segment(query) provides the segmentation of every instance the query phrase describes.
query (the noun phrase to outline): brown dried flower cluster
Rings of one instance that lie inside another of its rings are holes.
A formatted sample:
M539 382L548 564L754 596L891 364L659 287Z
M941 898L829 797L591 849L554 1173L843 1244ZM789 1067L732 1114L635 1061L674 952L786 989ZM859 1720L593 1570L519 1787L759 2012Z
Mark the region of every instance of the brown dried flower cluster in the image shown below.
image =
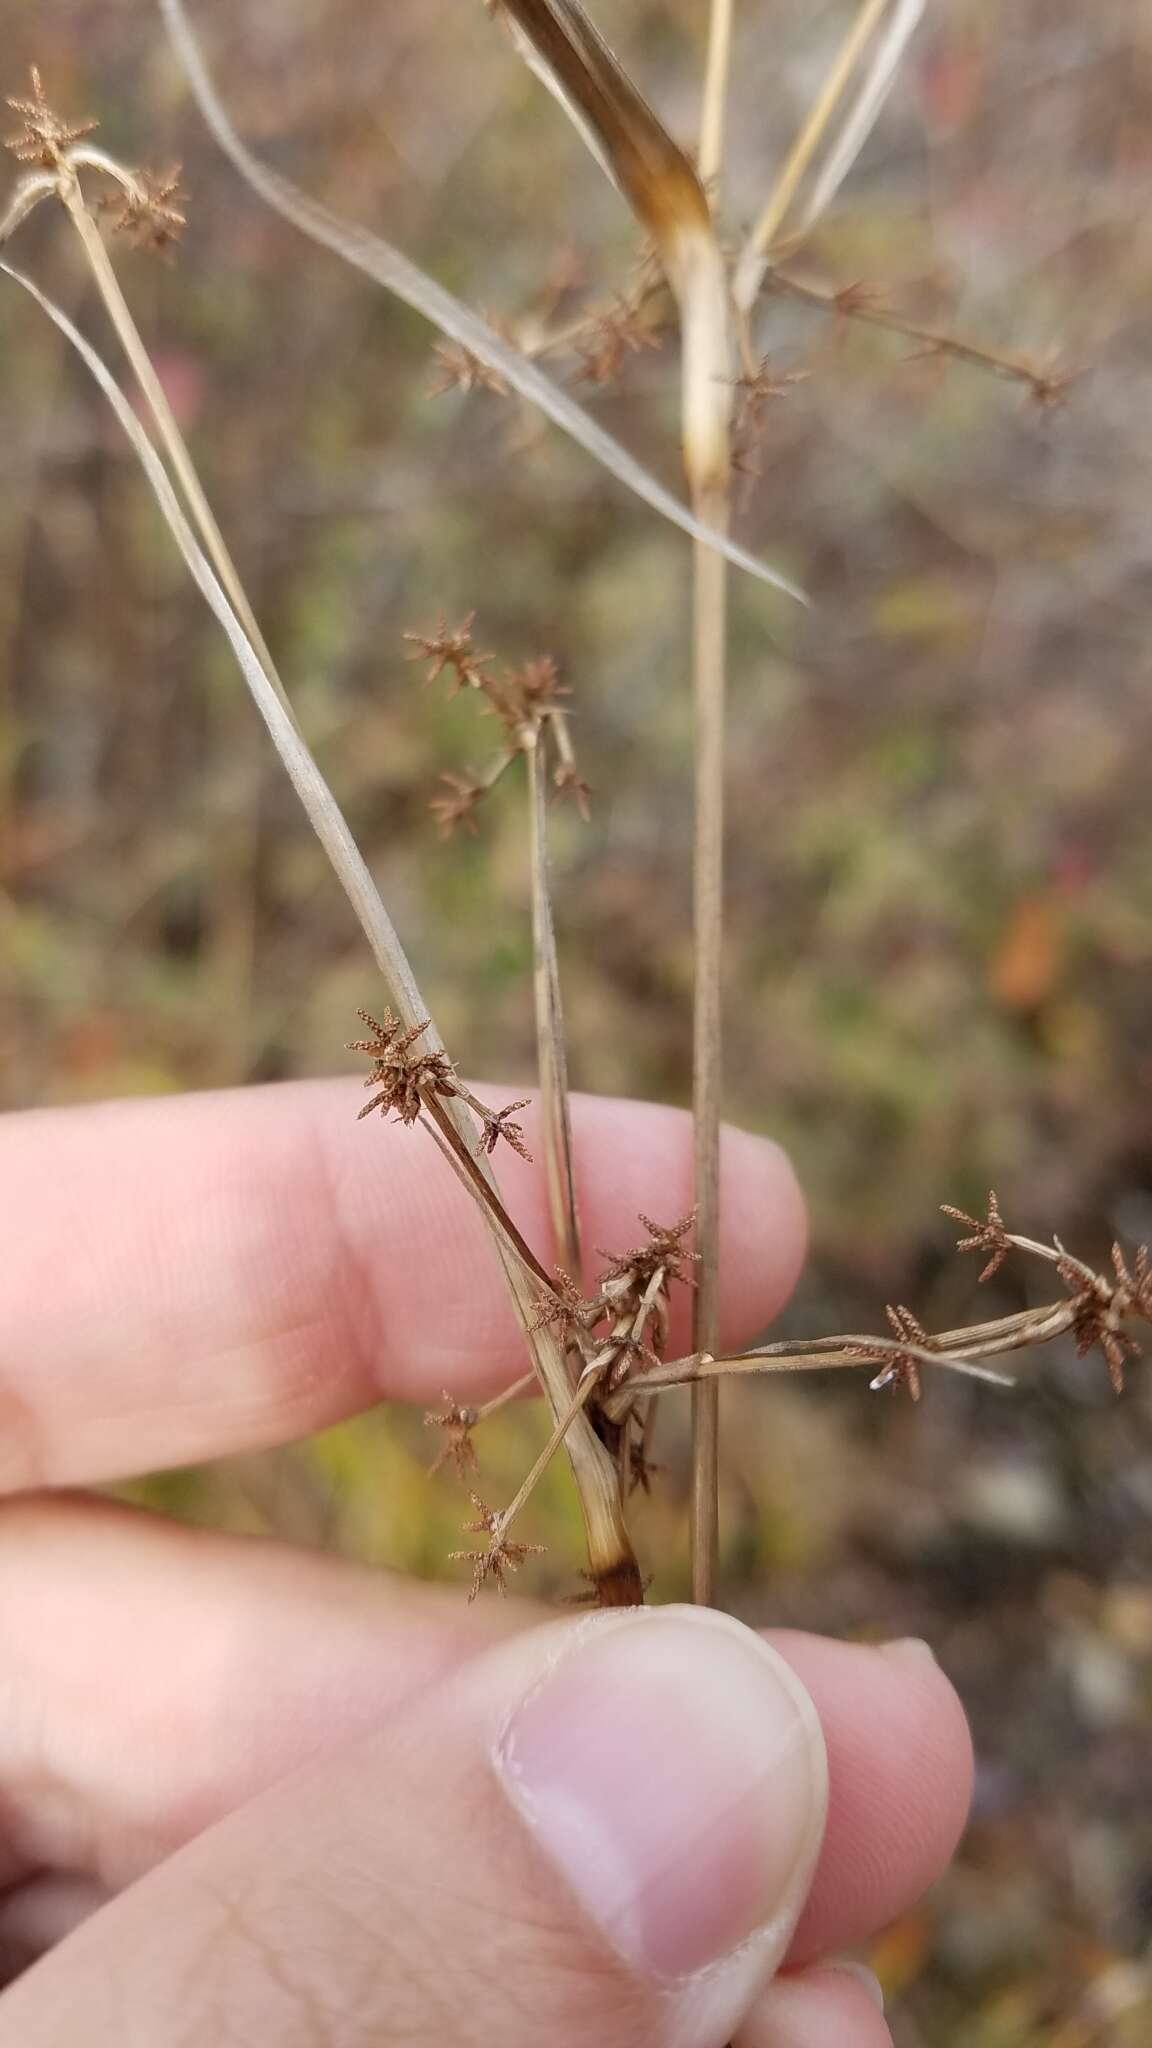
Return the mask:
M1112 1274L1100 1273L1069 1255L1057 1239L1050 1247L1008 1232L995 1194L989 1194L987 1217L981 1221L947 1205L943 1212L973 1232L957 1248L991 1253L979 1280L992 1279L1014 1250L1037 1256L1054 1265L1068 1292L1068 1320L1080 1357L1097 1348L1102 1352L1116 1393L1123 1391L1125 1363L1143 1354L1143 1347L1127 1326L1132 1317L1152 1324L1152 1273L1147 1246L1138 1247L1130 1268L1119 1244L1113 1244L1111 1252ZM1041 1329L1052 1311L1035 1311Z
M438 1428L445 1433L444 1442L430 1470L430 1475L435 1475L450 1460L459 1478L465 1482L479 1467L472 1434L481 1416L477 1408L458 1404L446 1388L441 1394L445 1405L443 1412L429 1411L423 1416L424 1426Z
M425 680L435 683L446 670L452 679L452 694L463 687L480 688L485 670L494 657L490 654L478 654L473 645L472 630L476 615L473 609L458 628L450 630L446 616L442 617L431 636L405 632L404 639L412 644L415 651L407 658L411 661L429 660L430 665Z
M773 368L769 357L764 356L755 370L733 380L733 387L741 395L734 430L738 438L759 429L766 410L772 401L786 396L792 388L808 379L810 373L806 371L779 372Z
M603 388L618 381L630 357L647 350L660 350L663 344L661 336L644 317L640 306L621 297L606 308L592 313L571 335L572 345L581 362L580 380Z
M81 167L111 182L114 189L98 202L101 211L110 212L114 231L125 233L138 247L168 255L187 223L177 202L181 198L178 165L162 173L126 169L103 152L80 147L99 125L93 118L70 123L55 112L48 102L39 69L31 67L31 98L10 98L7 103L22 119L21 130L5 138L5 146L23 163L36 166L40 171L72 176ZM37 198L54 189L51 180L26 180L23 189L26 198L32 186ZM14 214L17 221L24 216L25 207Z
M913 1401L919 1401L921 1394L921 1365L915 1351L874 1347L865 1344L854 1348L862 1363L880 1363L882 1369L869 1384L873 1391L892 1386L906 1387ZM885 1310L894 1337L922 1350L930 1349L931 1340L922 1325L906 1306L889 1304Z
M643 1401L645 1373L658 1365L667 1330L667 1298L671 1280L689 1281L687 1267L696 1256L684 1242L695 1221L692 1213L667 1227L642 1216L646 1241L619 1255L600 1254L608 1261L593 1296L584 1296L570 1274L557 1267L554 1283L541 1295L532 1329L551 1328L571 1350L580 1370L578 1401L595 1410L599 1396L635 1386L623 1423L612 1423L624 1490L649 1492L659 1468L650 1457L650 1405ZM543 1554L541 1545L511 1543L506 1530L531 1490L531 1479L509 1508L498 1514L472 1493L480 1519L465 1525L467 1533L485 1532L490 1539L486 1547L452 1552L452 1559L469 1561L474 1567L472 1598L490 1578L504 1592L506 1572L517 1568L529 1554ZM432 1468L435 1473L451 1462L459 1479L466 1484L478 1467L473 1432L486 1411L462 1406L445 1390L443 1410L427 1412L424 1424L445 1431L446 1441Z
M957 1249L962 1252L974 1251L988 1252L991 1256L978 1277L979 1284L988 1281L1000 1271L1013 1247L1001 1215L995 1191L989 1191L987 1217L981 1221L950 1205L941 1205L941 1212L953 1220L967 1227L973 1234L958 1241Z
M428 388L428 397L441 396L453 390L468 392L481 389L503 396L508 394L509 386L501 374L462 344L443 342L434 344L433 352L437 365L436 375Z
M32 98L10 98L6 104L21 117L23 126L16 134L5 138L5 145L20 161L50 170L59 168L75 145L95 131L99 124L92 117L72 124L56 114L48 103L39 70L31 67Z
M134 174L132 186L120 189L107 203L114 231L124 234L138 249L169 256L188 222L176 202L184 196L180 189L180 165L175 165L162 174L143 170Z
M665 1362L671 1282L691 1283L693 1213L666 1227L642 1215L645 1241L618 1254L601 1253L605 1263L594 1293L585 1297L573 1276L558 1267L552 1286L542 1290L533 1327L555 1330L577 1364L581 1402L600 1419L616 1449L623 1490L648 1492L658 1468L649 1455L655 1394L715 1371L787 1371L818 1365L874 1367L873 1389L905 1389L914 1402L921 1400L925 1368L954 1369L994 1378L977 1362L1068 1334L1081 1355L1100 1349L1116 1392L1122 1391L1125 1365L1144 1350L1130 1326L1133 1319L1152 1323L1152 1260L1143 1246L1129 1259L1114 1245L1110 1272L1097 1272L1055 1242L1048 1245L1009 1232L994 1192L983 1219L949 1206L944 1211L967 1232L957 1249L987 1254L980 1281L994 1280L1011 1254L1034 1256L1055 1267L1067 1291L1062 1300L962 1329L933 1334L906 1304L888 1306L888 1337L846 1337L769 1345L726 1361L705 1355ZM474 1565L473 1596L490 1579L504 1591L506 1575L541 1547L510 1542L507 1526L530 1492L535 1473L502 1516L472 1495L481 1520L465 1526L490 1538L485 1547L452 1553ZM434 1470L450 1461L465 1482L477 1468L472 1432L484 1412L459 1406L446 1392L444 1409L424 1418L448 1436ZM515 1103L497 1119L505 1136Z
M1119 1394L1123 1391L1125 1362L1142 1354L1142 1346L1125 1326L1127 1316L1135 1314L1152 1321L1148 1291L1148 1249L1141 1247L1136 1256L1136 1278L1129 1274L1119 1246L1111 1248L1117 1285L1102 1275L1087 1275L1077 1260L1061 1259L1057 1269L1070 1294L1073 1311L1072 1332L1076 1340L1079 1357L1098 1347L1104 1356L1114 1390Z
M563 1268L557 1267L553 1291L541 1296L532 1329L551 1328L565 1337L578 1330L590 1331L607 1313L606 1305L601 1297L584 1297L576 1283Z
M379 1110L385 1118L392 1112L404 1124L413 1124L436 1098L462 1098L480 1121L479 1150L491 1154L501 1139L530 1164L532 1158L525 1145L522 1126L513 1120L515 1112L527 1106L531 1098L522 1098L495 1112L473 1095L456 1075L455 1068L443 1052L418 1051L419 1042L430 1027L427 1018L404 1032L388 1008L381 1023L363 1008L356 1013L372 1032L371 1038L348 1042L346 1050L368 1054L373 1062L364 1085L377 1091L358 1113L358 1121Z
M477 807L518 757L544 744L551 747L552 786L560 793L572 793L583 816L588 816L589 787L577 769L568 730L566 702L571 692L561 681L556 661L547 655L496 671L493 654L477 652L472 632L476 614L472 610L456 629L443 616L431 634L404 633L413 650L408 660L427 663L426 681L448 675L452 696L462 689L475 690L482 698L484 711L498 720L507 743L483 774L447 772L441 776L442 787L429 805L445 838L462 825L475 832Z
M451 1064L443 1053L420 1052L415 1049L429 1027L427 1019L405 1031L387 1008L382 1024L364 1009L357 1012L372 1034L370 1039L349 1042L347 1049L369 1054L373 1064L364 1086L378 1090L359 1112L360 1119L379 1109L384 1117L393 1111L405 1125L417 1121L429 1095L453 1096L458 1092Z
M673 1225L663 1227L642 1213L639 1219L647 1234L647 1242L618 1255L601 1252L609 1263L601 1279L601 1288L613 1290L613 1298L640 1300L657 1274L661 1275L664 1283L675 1280L691 1286L693 1277L684 1270L686 1264L697 1262L698 1254L687 1246L685 1240L695 1226L696 1214L694 1208ZM623 1287L623 1297L616 1297L617 1286Z
M489 1578L497 1585L502 1595L507 1594L507 1574L520 1568L528 1556L544 1554L545 1545L512 1541L506 1534L505 1518L473 1492L471 1498L479 1518L464 1525L466 1533L486 1534L489 1540L482 1548L457 1550L449 1553L450 1560L470 1562L473 1566L473 1579L468 1600L473 1601Z
M473 835L478 831L475 812L490 786L472 776L446 771L439 777L443 788L429 801L429 808L437 822L442 837L450 837L461 824Z

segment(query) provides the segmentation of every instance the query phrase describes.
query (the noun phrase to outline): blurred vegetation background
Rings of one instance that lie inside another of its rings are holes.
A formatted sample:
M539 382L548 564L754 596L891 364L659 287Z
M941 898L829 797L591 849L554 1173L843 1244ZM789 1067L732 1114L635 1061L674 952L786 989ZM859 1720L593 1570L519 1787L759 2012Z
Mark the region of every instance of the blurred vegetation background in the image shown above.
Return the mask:
M864 282L887 308L1076 375L1059 407L1031 403L1019 385L772 294L761 305L757 343L794 382L774 404L741 503L740 536L807 584L810 616L736 578L731 767L728 1111L789 1144L812 1202L815 1251L785 1329L877 1328L886 1300L911 1301L930 1328L1023 1305L1010 1267L979 1302L937 1204L979 1205L991 1184L1018 1229L1060 1236L1090 1258L1152 1234L1152 815L1149 811L1152 399L1152 8L1126 0L953 0L931 9L868 150L794 272L831 289ZM148 0L0 0L5 93L22 93L31 61L65 110L99 115L104 143L132 163L183 160L191 227L172 267L125 251L119 269L297 706L405 937L449 1043L478 1075L531 1074L532 1030L521 801L502 786L473 838L438 839L426 808L440 774L478 761L474 706L419 687L400 635L479 607L478 637L511 661L550 651L572 687L592 822L558 813L558 918L577 1087L688 1099L690 969L686 545L514 400L429 394L432 337L419 321L260 209L201 132ZM920 1408L829 1382L741 1389L727 1399L725 1591L746 1617L868 1636L925 1634L964 1693L981 1755L975 1819L954 1873L877 1947L900 2048L1076 2048L1147 2041L1152 2030L1152 1405L1139 1365L1118 1404L1101 1367L1059 1349L1023 1366L1015 1393L933 1381ZM29 303L0 293L0 1095L6 1108L331 1072L372 985L363 944L101 403ZM275 10L198 4L243 133L341 212L379 227L467 299L511 323L600 300L626 284L638 254L626 213L475 0L283 0ZM277 1455L152 1481L146 1497L177 1513L437 1573L462 1519L453 1484L429 1481L421 1418L388 1411ZM750 220L853 12L847 1L743 0L734 73L731 220ZM601 0L595 16L680 137L695 132L704 0ZM675 369L668 349L630 357L619 384L582 393L615 433L675 483ZM638 1518L658 1597L684 1591L684 1421L668 1402L661 1491ZM19 256L102 341L99 315L62 224L43 208L21 235ZM566 1592L580 1545L571 1497L555 1471L525 1532L550 1542L536 1584ZM493 1429L484 1458L494 1498L517 1483L541 1426L525 1413Z

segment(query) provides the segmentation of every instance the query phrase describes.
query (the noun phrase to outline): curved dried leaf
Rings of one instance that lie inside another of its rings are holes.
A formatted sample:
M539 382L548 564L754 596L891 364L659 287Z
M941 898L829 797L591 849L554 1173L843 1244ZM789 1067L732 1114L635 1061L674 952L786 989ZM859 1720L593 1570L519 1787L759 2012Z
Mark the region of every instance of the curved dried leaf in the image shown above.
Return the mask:
M19 180L12 194L8 206L0 220L0 245L7 241L41 201L55 193L57 188L57 178L52 172L35 172Z

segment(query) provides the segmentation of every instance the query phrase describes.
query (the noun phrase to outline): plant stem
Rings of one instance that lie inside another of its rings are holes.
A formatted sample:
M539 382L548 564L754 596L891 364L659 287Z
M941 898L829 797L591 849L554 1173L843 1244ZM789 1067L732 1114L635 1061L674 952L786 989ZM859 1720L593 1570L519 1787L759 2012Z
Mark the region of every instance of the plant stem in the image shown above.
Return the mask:
M527 751L529 794L535 1013L543 1148L552 1226L557 1255L566 1272L579 1284L581 1269L581 1242L576 1192L564 1024L548 872L547 817L547 776L543 733L538 733Z
M698 158L698 169L703 184L714 188L720 173L723 159L734 6L734 0L712 0Z
M694 1172L697 1247L700 1257L694 1303L693 1340L696 1351L715 1352L719 1343L719 1138L722 1062L721 974L723 923L724 741L726 680L726 564L711 548L697 546L694 558L695 842L694 851ZM692 1397L691 1558L693 1599L701 1604L713 1603L718 1549L718 1382L694 1385ZM719 491L714 492L709 517L726 517L726 506Z
M720 1237L719 1139L722 1080L722 999L724 779L727 616L727 575L724 557L697 541L693 554L694 836L693 871L694 991L693 1030L693 1123L696 1247L699 1257L692 1337L697 1351L714 1351L719 1345ZM684 338L685 456L696 515L727 534L730 514L732 309L727 271L711 219L711 244L699 253L679 294ZM718 1469L719 1387L716 1381L693 1385L691 1400L690 1548L692 1597L697 1604L714 1604L719 1543ZM700 177L715 185L722 167L733 8L730 0L712 0L700 157Z

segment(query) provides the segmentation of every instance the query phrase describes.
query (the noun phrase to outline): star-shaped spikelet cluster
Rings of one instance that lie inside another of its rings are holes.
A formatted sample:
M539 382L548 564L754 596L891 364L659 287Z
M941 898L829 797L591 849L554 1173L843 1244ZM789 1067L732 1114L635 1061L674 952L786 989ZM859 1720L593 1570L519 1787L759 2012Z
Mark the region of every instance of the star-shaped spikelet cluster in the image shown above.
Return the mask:
M98 124L93 118L70 124L57 115L48 103L39 70L31 67L32 96L26 99L12 98L6 103L21 119L23 125L18 132L5 138L5 146L22 162L48 169L57 169L65 159L68 151L97 128Z
M425 1096L430 1093L449 1097L457 1093L452 1067L445 1054L415 1050L430 1025L428 1018L405 1031L387 1008L381 1023L364 1009L357 1012L372 1034L370 1039L349 1042L348 1050L370 1054L373 1064L364 1085L377 1091L359 1113L361 1119L379 1109L384 1117L393 1111L405 1125L415 1122L425 1105Z
M507 1574L520 1568L528 1556L545 1554L545 1545L515 1542L506 1535L504 1517L492 1509L475 1493L470 1495L479 1519L464 1525L466 1533L486 1534L489 1540L485 1546L470 1550L462 1549L449 1553L450 1560L470 1562L474 1568L469 1600L474 1600L486 1582L490 1580L497 1585L502 1595L507 1593Z

